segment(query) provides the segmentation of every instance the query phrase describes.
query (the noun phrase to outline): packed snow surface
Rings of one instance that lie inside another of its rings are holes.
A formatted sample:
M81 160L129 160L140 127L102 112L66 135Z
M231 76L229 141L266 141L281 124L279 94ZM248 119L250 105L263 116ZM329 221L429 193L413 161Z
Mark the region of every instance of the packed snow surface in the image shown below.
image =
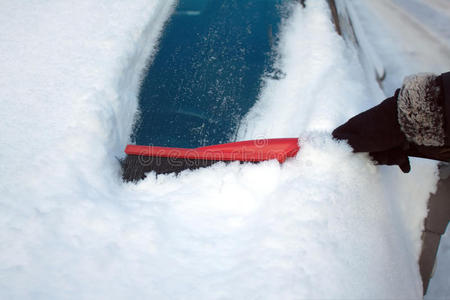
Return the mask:
M422 160L413 161L413 172L404 176L396 167L375 167L365 154L353 155L349 146L332 140L328 132L352 115L382 100L381 95L366 78L355 53L333 30L325 0L310 1L304 10L300 4L292 4L290 17L285 21L278 47L278 65L286 76L279 80L267 79L258 101L241 124L240 138L300 136L301 149L297 157L281 165L274 161L254 165L220 164L175 176L151 176L137 184L122 184L117 159L128 141L136 111L139 77L156 46L157 38L173 7L173 1L65 1L29 2L25 6L10 0L2 2L0 24L0 100L0 164L3 170L0 180L0 299L301 299L422 298L422 291L417 261L420 250L420 235L429 192L433 191L437 179L435 164Z

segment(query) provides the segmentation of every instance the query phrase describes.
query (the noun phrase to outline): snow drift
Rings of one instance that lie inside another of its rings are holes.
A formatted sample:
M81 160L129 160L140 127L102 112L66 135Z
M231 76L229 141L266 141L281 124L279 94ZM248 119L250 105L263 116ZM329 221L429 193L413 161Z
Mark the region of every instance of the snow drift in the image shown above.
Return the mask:
M426 214L426 201L436 182L435 164L424 161L414 161L412 174L404 175L393 167L375 167L365 154L354 155L346 144L333 141L327 132L352 115L376 103L381 95L365 78L354 51L334 33L325 1L311 1L306 9L292 3L290 17L285 21L278 49L278 65L286 75L282 80L267 79L259 100L242 124L240 138L300 136L302 148L298 156L281 165L274 161L254 165L218 164L206 169L185 172L178 176L150 176L138 185L120 182L119 165L116 161L128 140L137 106L138 83L147 59L155 48L157 37L173 6L173 1L135 1L124 3L120 1L50 1L19 6L15 1L2 2L1 34L0 115L0 164L3 170L0 181L0 266L0 298L90 299L107 298L187 299L248 298L283 299L314 298L422 298L417 262L423 218Z

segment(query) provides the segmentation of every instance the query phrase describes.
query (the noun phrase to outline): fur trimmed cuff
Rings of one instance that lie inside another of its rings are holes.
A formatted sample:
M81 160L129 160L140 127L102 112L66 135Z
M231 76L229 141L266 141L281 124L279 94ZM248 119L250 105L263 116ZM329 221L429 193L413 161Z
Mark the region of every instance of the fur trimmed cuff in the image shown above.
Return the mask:
M409 141L421 146L443 146L445 142L444 119L444 111L442 105L441 87L437 76L433 74L417 74L406 77L397 98L398 119L401 129Z

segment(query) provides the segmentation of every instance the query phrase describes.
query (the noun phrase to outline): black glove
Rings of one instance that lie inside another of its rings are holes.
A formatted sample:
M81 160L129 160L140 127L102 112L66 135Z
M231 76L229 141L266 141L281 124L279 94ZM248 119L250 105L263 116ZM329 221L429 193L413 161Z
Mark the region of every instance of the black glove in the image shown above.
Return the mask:
M450 153L449 122L445 120L450 118L450 73L445 73L440 76L422 73L405 77L402 88L396 91L395 96L387 99L380 104L352 118L347 122L336 129L332 133L334 138L347 141L353 148L355 152L368 152L378 164L393 165L398 165L405 174L411 170L408 155L445 161L450 161Z
M403 172L408 173L410 170L410 165L407 153L409 145L405 135L402 131L398 122L397 105L397 98L399 91L397 91L395 96L387 99L378 105L352 118L344 124L335 129L332 134L334 138L341 140L347 140L349 144L353 147L354 152L368 152L372 157L376 161L380 164L391 165L398 165Z

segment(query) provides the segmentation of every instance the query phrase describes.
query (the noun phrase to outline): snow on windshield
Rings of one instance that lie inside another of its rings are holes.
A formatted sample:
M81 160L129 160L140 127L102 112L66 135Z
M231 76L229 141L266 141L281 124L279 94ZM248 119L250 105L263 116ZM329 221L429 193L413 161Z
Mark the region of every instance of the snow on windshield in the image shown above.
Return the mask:
M151 176L137 184L121 183L118 159L129 139L136 111L139 80L165 21L173 10L172 1L97 1L91 2L51 1L21 5L12 0L2 2L0 49L1 57L0 164L2 168L0 183L0 243L0 298L91 299L107 298L188 299L398 298L421 299L422 293L417 260L420 249L420 236L428 195L436 184L435 163L414 160L411 174L404 175L394 167L375 167L365 154L354 155L346 144L332 141L328 132L352 115L382 100L376 86L366 80L355 53L333 30L326 1L310 1L306 9L292 3L290 18L284 22L278 50L278 64L285 76L279 80L267 79L257 103L241 124L239 139L269 137L299 137L302 147L297 157L281 165L274 161L257 164L217 164L209 168L185 172L178 176Z

